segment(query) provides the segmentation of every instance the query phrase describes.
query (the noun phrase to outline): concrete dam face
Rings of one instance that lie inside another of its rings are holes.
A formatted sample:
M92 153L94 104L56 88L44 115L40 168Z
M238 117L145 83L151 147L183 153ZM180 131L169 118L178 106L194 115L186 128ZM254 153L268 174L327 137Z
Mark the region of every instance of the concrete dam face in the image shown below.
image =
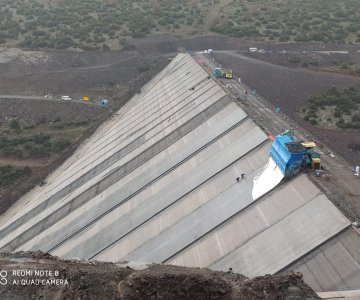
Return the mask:
M115 262L136 261L198 267L237 272L249 277L301 269L307 283L319 292L333 286L339 279L311 275L316 271L326 273L331 269L350 287L352 283L342 265L356 266L357 262L351 255L343 256L346 247L360 247L359 242L348 228L349 222L304 173L284 182L276 170L276 179L270 171L276 167L267 165L271 143L265 134L223 88L188 54L179 54L135 96L110 119L105 123L61 166L47 178L45 186L35 188L21 199L4 215L0 224L0 248L2 252L39 250L65 258L76 258ZM325 260L321 268L311 260L320 258L326 251L334 257L341 255L344 261ZM235 179L242 174L247 174L239 181ZM253 197L254 183L257 191Z

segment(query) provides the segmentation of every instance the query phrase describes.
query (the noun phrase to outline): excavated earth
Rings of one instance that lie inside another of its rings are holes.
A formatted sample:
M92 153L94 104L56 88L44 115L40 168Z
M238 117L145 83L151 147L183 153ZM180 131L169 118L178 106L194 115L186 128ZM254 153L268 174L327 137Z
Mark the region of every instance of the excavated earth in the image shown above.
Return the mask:
M137 270L129 264L122 264L106 263L71 260L63 260L42 252L28 253L21 252L10 254L0 254L0 261L1 279L2 285L0 291L1 299L59 299L112 299L140 300L157 299L202 299L206 300L219 299L247 299L287 299L291 300L310 299L319 299L314 291L302 281L301 274L296 274L285 276L275 276L267 275L249 279L242 275L229 272L216 272L206 269L187 268L167 265L138 266Z

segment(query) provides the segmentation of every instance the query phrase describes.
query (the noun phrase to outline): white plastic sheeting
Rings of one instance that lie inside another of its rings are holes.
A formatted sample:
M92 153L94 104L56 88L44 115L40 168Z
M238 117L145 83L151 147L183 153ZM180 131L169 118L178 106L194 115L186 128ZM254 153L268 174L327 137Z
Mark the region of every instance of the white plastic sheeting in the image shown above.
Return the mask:
M252 196L254 200L255 200L259 198L273 189L279 184L284 177L284 175L279 167L271 157L269 157L269 159L261 174L258 175L254 180L254 184L252 192Z

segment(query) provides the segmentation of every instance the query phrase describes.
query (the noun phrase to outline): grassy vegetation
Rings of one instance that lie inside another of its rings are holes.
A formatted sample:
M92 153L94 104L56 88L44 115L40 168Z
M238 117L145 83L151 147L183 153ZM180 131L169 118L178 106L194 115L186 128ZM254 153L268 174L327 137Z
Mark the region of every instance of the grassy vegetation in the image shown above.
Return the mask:
M319 0L315 1L311 0L248 0L246 1L234 1L222 9L219 16L212 26L212 30L234 36L255 38L260 40L267 39L272 41L283 42L295 41L297 42L320 41L327 42L331 41L343 43L348 42L360 42L360 2L356 0L346 0L342 1L330 0Z
M352 87L346 89L340 90L334 87L333 87L324 93L312 96L308 100L308 106L303 109L305 119L315 125L326 123L334 124L337 128L346 129L351 128L356 129L360 129L360 91Z
M143 37L152 32L156 32L161 29L170 32L176 32L180 27L195 26L203 22L204 16L196 3L192 4L188 1L163 1L159 0L143 1L117 0L88 0L76 1L66 0L56 1L26 0L1 0L0 17L1 15L0 43L6 43L6 41L18 41L20 46L31 48L55 48L60 49L75 47L87 50L101 49L108 50L107 41L116 39L121 44L125 44L128 37Z
M7 124L0 125L0 155L4 157L10 157L18 159L26 159L49 158L55 156L72 144L80 137L89 125L87 122L71 123L64 123L60 122L52 123L31 124L31 125L22 124L14 119Z
M4 166L0 166L0 189L5 188L13 183L22 177L27 175L31 173L32 172L31 168L27 167L16 167L8 165Z
M54 48L58 49L77 48L88 50L102 49L109 50L109 44L125 45L128 38L133 38L143 37L149 34L166 33L183 35L206 34L212 31L230 36L243 37L258 40L269 40L278 42L301 41L315 41L360 42L360 0L316 0L210 0L88 0L77 1L65 0L0 0L0 44L11 44L33 49L42 48Z

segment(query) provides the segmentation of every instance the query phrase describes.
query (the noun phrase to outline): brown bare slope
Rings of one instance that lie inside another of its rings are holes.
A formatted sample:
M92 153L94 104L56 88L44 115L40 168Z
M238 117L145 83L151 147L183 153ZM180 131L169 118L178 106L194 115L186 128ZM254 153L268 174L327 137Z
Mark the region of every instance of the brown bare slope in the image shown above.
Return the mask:
M161 265L152 265L144 270L137 270L111 263L103 263L71 260L71 261L62 260L40 252L26 253L4 254L0 255L0 269L2 269L2 277L7 279L7 284L1 287L1 299L124 299L128 300L169 299L202 299L206 300L219 299L319 299L313 291L304 283L299 275L281 276L272 276L268 275L249 279L239 274L209 271L211 270ZM40 280L63 279L65 284L51 285L27 285L33 280ZM12 272L21 270L31 272L42 270L53 272L52 276L24 275ZM12 284L18 280L20 284ZM56 270L60 273L54 276Z
M312 95L324 92L333 86L341 88L351 86L360 87L360 78L346 75L327 72L310 70L302 68L291 68L266 62L234 53L215 53L215 60L227 67L231 67L234 71L235 76L241 77L244 82L250 87L254 89L271 103L275 107L279 106L284 112L315 136L315 139L326 144L352 164L359 164L359 152L353 152L348 147L349 142L360 143L360 130L334 130L324 129L314 126L303 120L299 113L302 107L307 104L307 99Z

